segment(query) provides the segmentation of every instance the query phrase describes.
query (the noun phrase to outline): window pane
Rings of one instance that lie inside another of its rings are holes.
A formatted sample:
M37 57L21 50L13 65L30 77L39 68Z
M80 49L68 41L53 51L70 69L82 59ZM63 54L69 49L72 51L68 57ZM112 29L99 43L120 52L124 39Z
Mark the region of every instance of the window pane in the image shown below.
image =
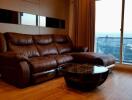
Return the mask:
M132 63L132 20L131 22L132 16L132 10L131 12L132 6L132 0L126 0L125 5L125 12L124 27L124 36L123 41L124 39L123 43L124 41L123 46L123 62L126 63Z
M96 39L95 44L95 51L99 53L101 53L113 55L115 56L117 61L121 60L120 59L120 31L121 15L121 6L122 0L103 0L99 1L96 1L96 30L95 41Z

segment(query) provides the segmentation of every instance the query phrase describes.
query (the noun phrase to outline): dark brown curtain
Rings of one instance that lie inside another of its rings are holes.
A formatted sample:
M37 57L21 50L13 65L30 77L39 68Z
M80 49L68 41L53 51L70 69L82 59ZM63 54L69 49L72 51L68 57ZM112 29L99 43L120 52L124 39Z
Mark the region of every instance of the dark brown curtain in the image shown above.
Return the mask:
M72 38L74 42L75 45L78 46L87 46L89 49L89 51L94 51L94 38L95 34L94 36L95 32L95 1L93 0L71 0L73 11L72 10L73 15L69 18L72 18L73 23L71 24L73 24L73 28L72 33L69 33L73 35L71 36L75 38Z
M75 45L78 46L78 39L79 27L78 29L79 25L79 0L74 0L74 6L73 10L74 16L74 30L75 34L74 32L75 36L74 34L75 38Z
M86 21L87 19L86 23L87 21L86 35L86 43L88 44L86 44L89 48L90 51L94 51L94 47L95 37L95 0L87 0L87 17Z

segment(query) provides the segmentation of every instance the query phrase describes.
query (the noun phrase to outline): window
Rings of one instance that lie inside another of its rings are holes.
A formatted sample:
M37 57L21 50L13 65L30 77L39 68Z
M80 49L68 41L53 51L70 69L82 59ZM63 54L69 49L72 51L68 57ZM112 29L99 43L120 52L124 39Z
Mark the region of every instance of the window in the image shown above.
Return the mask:
M124 22L124 29L123 44L123 55L122 59L123 57L123 62L126 63L132 63L132 20L131 22L132 14L132 10L131 12L132 6L132 0L125 0L125 7Z
M96 24L95 45L95 51L99 53L110 54L114 55L116 57L116 61L122 63L132 63L132 21L131 23L132 13L131 11L132 7L132 1L130 0L100 0L102 1L96 1ZM124 28L124 30L121 35L121 25L123 26L122 31ZM120 14L123 10L125 13ZM123 25L121 22L121 21L125 23ZM124 17L124 22L123 19L123 15ZM122 4L124 5L126 6L122 6ZM126 2L124 3L123 1L124 1Z
M120 32L121 16L121 2L122 4L121 0L102 0L100 1L96 1L96 26L95 41L96 39L95 44L95 51L99 53L109 54L110 55L114 55L116 59L116 61L120 62Z

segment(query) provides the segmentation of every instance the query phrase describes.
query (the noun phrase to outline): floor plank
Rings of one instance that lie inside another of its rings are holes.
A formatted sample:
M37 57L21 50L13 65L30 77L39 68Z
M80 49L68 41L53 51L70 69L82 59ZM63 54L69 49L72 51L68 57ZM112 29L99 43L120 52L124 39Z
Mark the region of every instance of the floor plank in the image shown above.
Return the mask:
M83 92L78 90L72 89L67 87L63 78L63 77L52 80L38 85L32 86L22 89L17 88L4 82L1 79L0 82L0 100L132 100L132 73L124 71L125 72L118 70L120 71L115 70L112 74L111 73L105 83L100 86L96 89L92 91L88 92Z

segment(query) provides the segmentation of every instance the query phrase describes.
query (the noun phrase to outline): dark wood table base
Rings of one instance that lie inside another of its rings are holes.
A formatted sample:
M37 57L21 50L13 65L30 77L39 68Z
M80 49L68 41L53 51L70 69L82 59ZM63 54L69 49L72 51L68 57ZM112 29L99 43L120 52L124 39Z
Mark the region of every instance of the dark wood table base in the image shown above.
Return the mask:
M98 86L104 83L107 78L108 74L109 74L109 70L106 68L106 70L101 70L104 69L105 69L105 67L99 67L97 68L101 71L97 72L93 71L95 67L94 65L92 69L90 68L91 71L85 72L81 71L80 73L78 69L74 68L74 71L72 68L71 70L69 65L69 68L69 69L65 67L63 71L64 73L64 78L66 82L67 86L81 90L85 91L94 89ZM71 65L73 66L70 67L77 67L75 66ZM80 67L82 67L81 65ZM87 68L86 69L87 71Z

